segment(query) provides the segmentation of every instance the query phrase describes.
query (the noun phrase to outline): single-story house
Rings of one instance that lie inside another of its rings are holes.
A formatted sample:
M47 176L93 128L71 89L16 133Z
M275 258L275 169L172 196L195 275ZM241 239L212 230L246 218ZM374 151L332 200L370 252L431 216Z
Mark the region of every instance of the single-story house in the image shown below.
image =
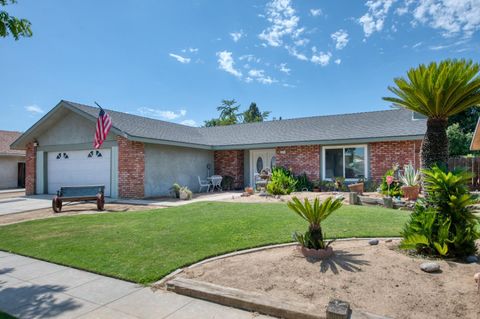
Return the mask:
M25 187L25 150L14 150L10 148L10 144L20 137L22 133L21 132L0 130L0 189L22 188Z
M333 177L343 176L348 180L367 178L378 180L393 163L405 164L410 162L419 167L421 143L426 130L426 120L415 118L411 112L403 109L325 116L319 116L216 127L192 127L110 110L106 110L111 117L113 126L100 150L94 150L92 144L99 109L89 106L63 100L12 144L13 149L26 150L26 194L54 194L61 185L106 184L106 195L111 197L138 198L166 195L174 181L187 186L195 192L198 188L198 175L202 178L214 174L233 177L235 186L239 188L252 184L254 174L264 168L275 166L283 166L290 169L296 174L306 173L311 180L329 179Z

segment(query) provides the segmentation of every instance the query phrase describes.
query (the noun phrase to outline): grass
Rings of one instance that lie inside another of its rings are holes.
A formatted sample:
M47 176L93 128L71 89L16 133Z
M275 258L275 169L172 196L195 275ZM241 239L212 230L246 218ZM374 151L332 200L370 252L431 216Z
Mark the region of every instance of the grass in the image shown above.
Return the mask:
M293 231L304 231L307 225L303 220L288 209L285 204L265 204L204 202L173 208L136 212L115 213L69 216L32 221L0 227L0 249L123 279L144 284L156 281L176 269L209 257L237 250L271 244L289 242ZM345 206L330 216L323 226L328 237L366 237L397 236L408 217L408 213L376 207L352 206Z

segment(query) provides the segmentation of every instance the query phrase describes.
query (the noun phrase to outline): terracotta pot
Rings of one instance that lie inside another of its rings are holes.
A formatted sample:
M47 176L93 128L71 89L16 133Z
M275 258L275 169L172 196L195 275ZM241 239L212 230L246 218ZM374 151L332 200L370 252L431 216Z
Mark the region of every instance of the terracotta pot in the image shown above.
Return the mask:
M245 190L245 192L249 194L249 195L253 195L254 193L254 189L251 187L246 187Z
M402 186L401 189L404 195L404 197L410 200L414 201L418 199L418 194L419 196L420 189L419 185L415 186Z
M320 192L320 188L313 188L313 192Z
M296 247L298 248L298 249L302 254L303 256L307 257L311 257L319 259L322 259L330 257L333 253L333 248L329 247L325 249L320 249L318 250L314 249L310 249L300 245Z
M363 182L361 183L357 183L348 185L348 187L351 192L355 192L361 195L362 193L363 195L364 188L364 184Z

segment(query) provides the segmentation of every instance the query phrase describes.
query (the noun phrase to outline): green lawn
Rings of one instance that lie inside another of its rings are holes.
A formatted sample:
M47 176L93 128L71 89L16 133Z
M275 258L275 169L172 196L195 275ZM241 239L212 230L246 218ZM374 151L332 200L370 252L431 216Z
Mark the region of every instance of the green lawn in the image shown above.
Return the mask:
M0 227L0 249L34 257L140 283L149 283L159 279L177 268L194 263L208 257L246 248L291 241L291 235L294 230L305 231L307 224L287 208L285 204L265 204L202 202L173 208L136 212L68 216L27 222ZM397 236L408 217L409 213L375 207L344 206L327 220L324 226L327 237L364 237Z

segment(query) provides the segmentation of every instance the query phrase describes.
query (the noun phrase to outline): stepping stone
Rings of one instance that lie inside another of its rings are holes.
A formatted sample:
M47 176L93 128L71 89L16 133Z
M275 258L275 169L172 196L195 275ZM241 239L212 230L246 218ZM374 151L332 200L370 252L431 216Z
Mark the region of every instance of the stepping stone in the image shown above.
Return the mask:
M420 269L425 272L430 273L432 273L440 271L440 266L438 263L432 262L425 262L420 265Z
M367 242L371 245L378 245L379 241L378 239L372 239Z

